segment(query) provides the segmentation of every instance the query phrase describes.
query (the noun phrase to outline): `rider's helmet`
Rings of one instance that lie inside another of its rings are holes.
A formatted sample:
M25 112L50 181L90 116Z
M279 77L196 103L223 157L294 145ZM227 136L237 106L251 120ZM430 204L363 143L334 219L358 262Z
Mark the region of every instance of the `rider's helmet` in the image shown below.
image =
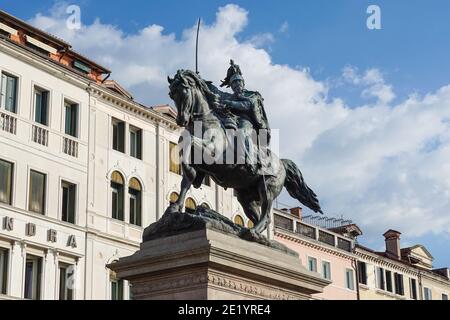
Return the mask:
M230 66L227 72L227 76L226 77L222 82L221 87L227 86L225 87L230 87L232 82L237 80L241 80L244 81L239 65L236 65L233 60L230 60Z

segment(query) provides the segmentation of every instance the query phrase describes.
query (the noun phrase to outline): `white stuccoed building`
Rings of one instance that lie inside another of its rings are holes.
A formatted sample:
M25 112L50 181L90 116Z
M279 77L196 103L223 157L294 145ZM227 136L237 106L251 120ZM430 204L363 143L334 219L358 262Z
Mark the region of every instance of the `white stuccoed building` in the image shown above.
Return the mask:
M43 32L0 10L0 64L1 81L0 128L0 299L129 299L129 284L116 278L105 266L120 257L130 255L138 249L144 228L160 217L179 189L181 177L177 172L179 168L170 162L169 152L179 139L173 112L168 106L149 108L134 101L130 95L114 81L105 80L111 72L73 51L68 43ZM187 206L205 205L248 224L231 190L225 191L210 181L197 190L193 189L188 193Z

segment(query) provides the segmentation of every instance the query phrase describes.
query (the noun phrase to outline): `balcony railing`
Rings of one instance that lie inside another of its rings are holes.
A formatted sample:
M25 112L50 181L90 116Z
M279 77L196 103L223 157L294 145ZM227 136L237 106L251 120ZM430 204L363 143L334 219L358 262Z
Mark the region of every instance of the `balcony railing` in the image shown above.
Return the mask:
M345 239L343 236L331 231L326 230L321 227L309 224L300 219L289 214L278 210L274 215L274 226L280 230L278 231L290 232L301 237L316 241L351 253L353 249L353 241L349 239Z
M274 222L275 226L283 229L293 231L293 222L291 219L284 217L280 215L275 214L274 217Z
M17 127L17 120L14 116L3 113L0 113L0 126L1 130L5 131L12 134L16 135Z
M48 146L48 130L44 128L33 125L32 130L32 140L35 142L44 146Z
M63 137L63 152L68 155L74 157L78 157L78 142L66 137Z

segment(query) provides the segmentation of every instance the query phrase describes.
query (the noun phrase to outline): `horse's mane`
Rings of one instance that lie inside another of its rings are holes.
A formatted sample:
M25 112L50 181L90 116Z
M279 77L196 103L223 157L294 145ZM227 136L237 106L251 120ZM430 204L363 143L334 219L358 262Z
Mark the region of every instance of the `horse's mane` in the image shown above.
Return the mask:
M177 74L175 78L179 77L182 83L188 83L191 85L195 85L204 94L207 99L209 104L214 108L218 105L219 101L219 94L212 91L205 80L204 80L196 73L190 70L180 70Z

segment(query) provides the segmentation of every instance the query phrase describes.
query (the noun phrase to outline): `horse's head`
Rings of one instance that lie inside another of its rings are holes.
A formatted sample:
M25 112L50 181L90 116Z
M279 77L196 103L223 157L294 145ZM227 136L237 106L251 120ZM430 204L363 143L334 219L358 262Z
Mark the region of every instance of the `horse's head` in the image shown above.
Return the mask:
M191 71L187 70L179 70L173 79L169 77L168 78L170 92L169 93L170 98L173 100L177 109L177 123L179 126L186 127L190 123L194 109L194 105L196 104L195 97L195 90L197 90L196 79L197 75Z

